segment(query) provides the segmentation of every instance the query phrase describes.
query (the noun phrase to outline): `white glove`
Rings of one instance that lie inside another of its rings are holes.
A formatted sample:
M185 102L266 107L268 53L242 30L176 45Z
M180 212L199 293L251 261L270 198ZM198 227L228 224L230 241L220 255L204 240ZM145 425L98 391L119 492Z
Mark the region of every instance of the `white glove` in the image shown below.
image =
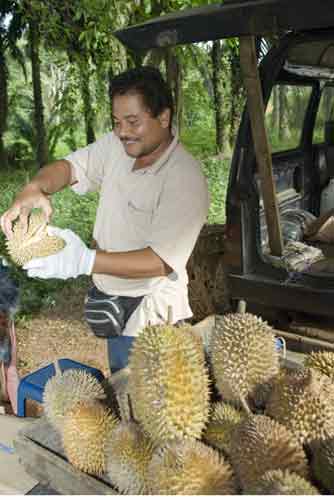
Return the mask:
M46 257L33 259L26 263L22 268L26 270L29 277L36 277L46 279L50 278L67 279L76 277L83 274L91 275L96 255L96 250L89 249L80 238L72 230L64 230L50 226L47 229L49 235L58 236L66 241L66 246L59 252L53 255Z

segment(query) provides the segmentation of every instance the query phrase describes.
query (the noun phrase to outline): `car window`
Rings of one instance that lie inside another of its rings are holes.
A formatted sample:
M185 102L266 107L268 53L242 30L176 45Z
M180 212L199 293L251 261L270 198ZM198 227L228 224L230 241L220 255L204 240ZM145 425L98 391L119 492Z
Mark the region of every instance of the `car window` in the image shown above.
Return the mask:
M276 84L273 89L266 110L265 118L269 141L273 152L279 152L297 148L300 143L304 120L307 108L312 91L312 86L302 86L282 84Z
M329 121L334 119L334 86L324 86L321 96L314 129L313 134L313 144L320 144L325 142L324 131L325 133L325 123Z

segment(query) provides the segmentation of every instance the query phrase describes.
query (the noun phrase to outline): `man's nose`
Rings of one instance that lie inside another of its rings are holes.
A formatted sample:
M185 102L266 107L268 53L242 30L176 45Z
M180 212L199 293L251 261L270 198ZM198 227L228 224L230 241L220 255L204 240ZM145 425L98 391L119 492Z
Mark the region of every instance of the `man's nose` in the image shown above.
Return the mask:
M129 133L129 126L126 122L122 124L119 124L118 129L118 134L120 138L120 139L124 139L124 138L128 137Z

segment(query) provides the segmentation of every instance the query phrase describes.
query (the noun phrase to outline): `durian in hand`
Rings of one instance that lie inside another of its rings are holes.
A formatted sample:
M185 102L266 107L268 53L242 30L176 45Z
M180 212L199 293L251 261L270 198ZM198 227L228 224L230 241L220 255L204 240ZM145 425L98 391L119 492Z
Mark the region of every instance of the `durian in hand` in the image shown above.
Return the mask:
M89 402L95 399L105 399L105 393L100 382L91 374L83 370L75 369L71 369L61 372L56 369L56 375L48 380L45 386L43 397L43 402L44 412L46 416L55 427L61 430L63 423L64 416L68 413L73 406L79 402L85 401Z
M241 419L246 415L228 403L220 402L214 404L211 410L209 420L203 434L203 440L209 445L223 452L229 456L231 444L231 436L237 424L240 424Z
M208 417L209 409L209 379L205 361L203 346L187 327L180 328L170 325L147 326L135 340L129 359L129 392L134 416L140 423L155 445L162 444L169 440L179 438L200 438Z
M159 448L154 452L153 457L148 470L148 478L151 489L150 494L157 495L230 495L236 493L236 486L232 468L228 462L215 450L196 440L184 439L186 440L174 442L167 447Z
M23 232L23 223L19 220L13 224L13 236L6 241L6 245L8 253L11 258L17 265L22 266L31 259L45 257L57 253L65 247L65 241L57 236L49 235L47 231L47 224L45 216L42 212L34 212L29 215L27 232Z
M312 368L326 375L334 381L334 352L326 351L320 351L318 352L313 352L307 355L305 359L304 365L307 367Z
M316 487L314 486L307 480L295 473L290 471L277 469L265 473L251 489L245 491L245 494L252 495L318 495L320 494Z
M137 424L133 422L122 422L116 426L107 442L106 449L106 455L107 459L106 471L111 481L121 494L132 495L148 494L147 469L152 458L153 450L152 444Z
M79 402L71 409L64 419L62 435L64 451L70 463L82 471L91 474L100 475L105 472L106 466L106 444L113 430L118 423L118 419L103 405L97 401L93 402Z
M313 451L313 455L311 464L312 470L316 479L321 483L323 487L327 489L330 494L334 494L334 436L327 436L315 447Z
M297 473L303 477L307 477L308 473L308 468L306 456L302 446L290 431L282 425L268 417L263 415L249 415L236 426L231 439L230 454L230 459L242 489L250 489L265 472L279 468L283 470L287 470Z
M236 313L223 316L217 316L210 343L210 353L213 374L217 388L224 400L239 403L255 396L260 386L269 383L279 370L279 357L275 345L275 339L272 328L260 318L250 313Z
M302 444L312 445L314 441L322 440L326 433L334 434L334 385L328 377L311 368L301 368L301 369L290 371L283 371L274 384L266 406L265 413L284 425L294 433Z

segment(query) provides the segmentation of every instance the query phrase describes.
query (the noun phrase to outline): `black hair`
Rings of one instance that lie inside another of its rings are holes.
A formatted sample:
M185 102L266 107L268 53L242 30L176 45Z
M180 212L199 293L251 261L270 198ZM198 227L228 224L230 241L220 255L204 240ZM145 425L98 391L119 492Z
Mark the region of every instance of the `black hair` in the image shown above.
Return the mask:
M118 75L111 80L110 91L111 100L115 96L120 95L124 95L128 93L135 93L141 95L145 105L154 118L156 117L167 108L170 109L171 116L170 121L171 126L172 122L174 107L172 93L168 85L157 68L150 66L144 66L128 70Z

